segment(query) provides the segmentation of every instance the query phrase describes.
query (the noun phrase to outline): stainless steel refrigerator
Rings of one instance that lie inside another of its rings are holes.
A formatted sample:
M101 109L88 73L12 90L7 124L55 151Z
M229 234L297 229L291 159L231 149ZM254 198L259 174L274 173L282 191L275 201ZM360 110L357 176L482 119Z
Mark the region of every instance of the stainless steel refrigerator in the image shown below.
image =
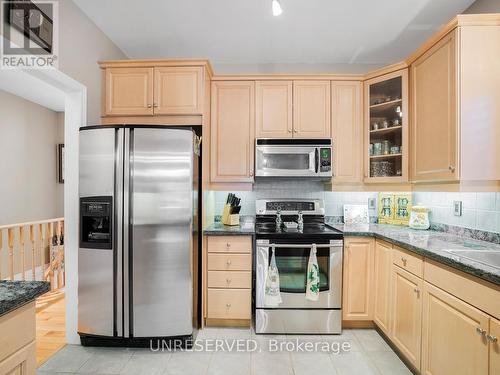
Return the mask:
M152 127L115 125L80 128L79 194L80 198L80 242L78 257L78 331L83 345L146 345L151 338L190 338L198 322L198 237L199 139L191 128Z

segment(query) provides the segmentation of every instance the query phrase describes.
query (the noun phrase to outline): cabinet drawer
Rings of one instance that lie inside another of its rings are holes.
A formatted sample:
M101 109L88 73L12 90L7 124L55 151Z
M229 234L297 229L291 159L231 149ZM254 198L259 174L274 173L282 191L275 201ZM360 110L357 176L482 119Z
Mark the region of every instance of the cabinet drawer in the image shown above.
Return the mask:
M208 270L211 271L251 271L252 267L251 256L250 254L208 254Z
M0 362L29 343L35 340L36 331L35 326L35 302L30 302L30 303L15 310L5 315L0 317Z
M421 278L423 277L423 258L409 253L409 252L397 247L394 247L393 252L393 263L413 274Z
M252 247L252 241L250 236L209 236L208 239L208 252L235 253L251 253Z
M208 271L208 281L207 283L209 288L251 288L251 271Z
M251 319L251 289L212 289L208 288L208 303L207 318L212 319Z

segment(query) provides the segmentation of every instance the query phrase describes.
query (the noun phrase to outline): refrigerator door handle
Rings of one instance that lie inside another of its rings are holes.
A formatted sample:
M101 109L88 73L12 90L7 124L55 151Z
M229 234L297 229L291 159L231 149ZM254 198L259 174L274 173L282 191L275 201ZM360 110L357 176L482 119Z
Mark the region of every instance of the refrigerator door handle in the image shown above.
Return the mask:
M123 185L123 159L124 155L123 151L124 133L124 129L117 129L115 137L115 180L114 187L115 191L114 216L114 249L115 255L114 259L115 281L114 289L115 295L114 316L115 314L114 331L116 336L123 337L123 296L122 292L123 278L123 219Z
M130 321L130 308L131 304L130 297L130 246L130 230L131 220L130 207L131 187L130 183L131 163L131 147L132 133L130 128L124 128L124 150L123 185L123 246L123 326L123 337L129 337L131 332Z

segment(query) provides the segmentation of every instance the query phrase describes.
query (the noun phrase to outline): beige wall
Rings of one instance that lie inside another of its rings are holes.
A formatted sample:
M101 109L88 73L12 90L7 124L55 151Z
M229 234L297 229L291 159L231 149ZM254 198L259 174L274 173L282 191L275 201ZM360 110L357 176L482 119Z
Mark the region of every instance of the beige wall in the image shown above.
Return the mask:
M59 217L63 216L63 186L57 182L57 143L63 143L64 135L58 113L8 93L0 90L0 154L2 161L0 165L0 225Z
M59 5L59 18L60 22L59 43L59 69L63 72L87 87L87 125L100 123L101 101L101 80L100 71L96 61L108 59L127 59L125 55L71 0L60 0Z
M470 7L463 12L465 14L470 14L491 13L500 13L500 0L476 0Z

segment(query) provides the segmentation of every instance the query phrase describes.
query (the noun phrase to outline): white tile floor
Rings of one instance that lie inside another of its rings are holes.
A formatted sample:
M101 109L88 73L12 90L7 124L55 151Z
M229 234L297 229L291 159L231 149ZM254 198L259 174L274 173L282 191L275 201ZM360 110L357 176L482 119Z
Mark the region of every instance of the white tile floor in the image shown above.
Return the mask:
M308 374L321 375L345 374L352 375L388 374L392 375L412 374L375 330L345 330L341 336L275 336L257 335L250 329L207 328L199 332L198 341L205 344L214 343L213 339L223 339L229 345L236 340L243 343L248 339L254 340L259 349L253 352L238 352L235 348L231 351L175 352L153 352L148 349L95 348L67 345L38 369L37 375L78 374L171 375L175 374L190 375L231 375L235 374L296 375ZM296 343L328 343L331 351L303 352L272 351L274 347L269 345L271 339L274 345L281 342ZM349 343L350 350L336 351L344 343Z

